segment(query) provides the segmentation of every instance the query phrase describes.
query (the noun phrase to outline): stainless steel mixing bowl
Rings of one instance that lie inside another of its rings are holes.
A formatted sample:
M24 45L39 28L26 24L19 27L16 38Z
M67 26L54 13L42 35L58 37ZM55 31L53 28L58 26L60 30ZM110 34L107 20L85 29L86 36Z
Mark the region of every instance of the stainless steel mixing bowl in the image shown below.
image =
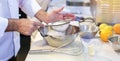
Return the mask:
M111 45L116 52L120 52L120 36L113 36L108 39L111 43Z
M82 38L91 39L89 38L94 38L96 34L98 31L98 27L94 22L88 21L83 21L85 22L80 22L79 28L80 30L80 35Z
M74 40L76 37L79 31L79 27L70 25L68 21L66 22L62 21L64 22L59 21L62 23L57 22L59 23L53 23L50 25L44 26L46 27L41 27L39 30L41 35L43 36L50 46L57 47L62 47L67 45L74 41Z

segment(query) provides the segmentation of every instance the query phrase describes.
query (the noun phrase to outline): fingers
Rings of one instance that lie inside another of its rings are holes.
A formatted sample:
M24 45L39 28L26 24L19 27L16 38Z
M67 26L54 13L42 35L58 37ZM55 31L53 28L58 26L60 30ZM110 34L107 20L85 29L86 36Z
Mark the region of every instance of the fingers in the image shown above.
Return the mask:
M22 34L26 35L30 35L41 26L45 26L44 25L37 21L31 21L28 19L21 19L19 22L18 26L18 30L16 30Z
M59 16L57 16L57 20L63 20L64 18L62 14L59 14Z
M40 28L40 27L44 27L45 26L41 23L37 21L34 21L33 25L34 31Z
M58 13L62 11L64 8L65 7L60 7L62 8L59 8L55 10L53 11L57 13Z
M41 22L37 21L34 21L34 26L37 26L44 27L44 26Z
M75 20L75 15L68 13L64 14L63 15L63 19L70 19Z
M75 19L75 15L74 15L70 13L59 13L65 8L63 7L60 8L55 10L56 14L57 12L59 16L58 17L58 18L63 19L70 19L74 20ZM63 17L61 16L59 15L63 15Z
M44 25L37 21L32 21L31 25L27 31L25 32L27 32L26 35L32 35L33 32L41 27L45 26Z

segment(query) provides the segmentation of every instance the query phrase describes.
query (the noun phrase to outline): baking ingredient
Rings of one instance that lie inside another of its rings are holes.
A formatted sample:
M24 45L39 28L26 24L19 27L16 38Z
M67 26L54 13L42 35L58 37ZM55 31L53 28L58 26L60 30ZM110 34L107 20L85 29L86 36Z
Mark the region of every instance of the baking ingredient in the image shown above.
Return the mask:
M104 30L108 30L112 31L112 26L108 25L104 27Z
M114 33L110 30L101 30L100 33L100 37L102 41L107 42L108 42L108 38L112 36L113 34Z
M100 37L102 41L107 42L108 42L108 38L112 36L113 35L112 26L108 25L104 23L99 26L100 31L99 35L100 33Z
M112 30L112 26L108 25L109 24L102 23L99 27L100 30L104 30L102 29L107 30Z
M101 24L100 24L99 28L100 30L107 26L107 24L103 23Z

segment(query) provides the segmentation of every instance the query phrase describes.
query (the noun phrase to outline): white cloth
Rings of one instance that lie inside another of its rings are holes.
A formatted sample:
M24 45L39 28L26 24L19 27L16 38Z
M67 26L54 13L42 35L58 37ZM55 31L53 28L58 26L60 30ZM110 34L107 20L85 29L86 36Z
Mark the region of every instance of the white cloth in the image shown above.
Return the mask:
M6 29L8 24L8 18L19 18L19 8L18 10L19 6L23 11L24 9L24 12L30 16L34 16L36 12L42 8L37 4L35 0L0 0L0 34L1 32L0 37L0 61L6 61L14 55L16 55L20 47L20 43L19 34L18 32L5 32Z

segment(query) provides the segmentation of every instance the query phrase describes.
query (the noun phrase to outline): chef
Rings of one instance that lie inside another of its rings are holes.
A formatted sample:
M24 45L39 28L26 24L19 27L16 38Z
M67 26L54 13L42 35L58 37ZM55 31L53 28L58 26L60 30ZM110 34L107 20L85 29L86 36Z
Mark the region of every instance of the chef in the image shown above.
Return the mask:
M75 17L71 14L63 14L59 13L64 9L62 8L61 8L54 10L49 13L47 13L37 4L35 0L0 0L0 61L10 61L11 59L11 58L16 56L18 51L20 47L20 44L19 33L26 35L31 35L34 30L38 29L39 26L43 26L38 22L36 21L32 21L29 19L19 19L19 9L18 9L19 7L28 15L32 17L35 17L41 21L43 21L47 23L54 22L62 19L69 18L73 18ZM12 61L14 61L13 59Z

